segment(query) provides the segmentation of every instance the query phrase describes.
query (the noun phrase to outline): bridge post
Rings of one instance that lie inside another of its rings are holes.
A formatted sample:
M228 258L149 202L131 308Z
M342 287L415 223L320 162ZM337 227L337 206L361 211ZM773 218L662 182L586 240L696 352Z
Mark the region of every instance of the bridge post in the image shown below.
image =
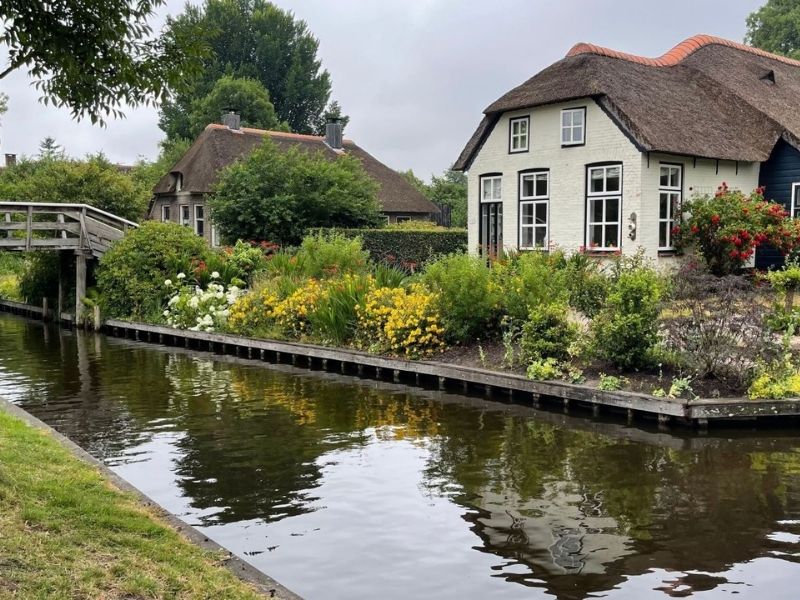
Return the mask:
M75 326L79 328L83 323L84 306L83 301L86 294L86 255L81 252L76 252L76 284Z

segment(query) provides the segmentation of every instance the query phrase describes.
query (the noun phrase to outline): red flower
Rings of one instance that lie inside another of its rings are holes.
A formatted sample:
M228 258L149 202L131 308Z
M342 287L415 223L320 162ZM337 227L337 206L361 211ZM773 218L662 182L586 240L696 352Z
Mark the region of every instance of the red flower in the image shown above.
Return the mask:
M711 223L715 225L719 223L720 221L720 216L717 214L715 214L711 216Z
M697 234L699 231L699 227L696 225L692 225L691 227L691 231L693 234Z
M730 258L734 259L734 260L739 258L740 254L739 253L736 249L732 249L729 253Z
M671 232L672 235L676 235L680 234L681 230L680 226L676 225L677 226L672 227Z

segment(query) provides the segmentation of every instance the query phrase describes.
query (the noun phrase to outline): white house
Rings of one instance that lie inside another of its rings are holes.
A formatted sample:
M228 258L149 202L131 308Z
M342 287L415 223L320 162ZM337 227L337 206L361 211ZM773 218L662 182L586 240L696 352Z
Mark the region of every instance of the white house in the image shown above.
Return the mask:
M641 249L650 257L668 261L674 252L670 236L676 207L693 194L713 194L721 183L749 192L762 184L768 198L783 203L793 214L800 209L800 62L719 38L704 35L689 38L656 60L586 44L575 45L567 56L499 98L485 110L483 119L453 168L468 172L469 199L468 224L470 247L492 253L511 249L584 248L601 253L634 253ZM767 251L759 253L762 264L776 258Z

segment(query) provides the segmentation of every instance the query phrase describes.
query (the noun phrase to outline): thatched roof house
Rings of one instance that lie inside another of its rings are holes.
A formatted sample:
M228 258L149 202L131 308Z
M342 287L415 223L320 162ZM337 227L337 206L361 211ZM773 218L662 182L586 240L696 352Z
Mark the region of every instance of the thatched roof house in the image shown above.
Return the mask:
M584 43L575 45L564 58L503 95L485 109L483 119L456 162L455 169L470 171L470 220L473 246L538 247L555 243L563 247L594 246L600 251L635 251L642 246L651 256L666 255L671 249L668 230L674 206L687 194L711 191L723 181L746 189L766 184L768 195L792 208L792 185L800 180L793 161L800 145L800 62L717 37L699 34L682 42L659 58L647 58ZM540 190L550 201L563 194L564 201L537 208L517 209L517 204L536 197L516 194L518 172L534 168L548 173ZM504 215L485 205L498 200L510 202ZM570 221L581 220L579 229L556 222L568 212ZM608 173L591 163L610 162L620 166ZM484 186L480 173L500 173ZM607 201L589 199L603 193ZM573 207L566 196L579 199ZM592 178L599 183L591 189Z
M213 244L217 242L213 229L207 222L205 198L212 190L222 169L253 151L267 136L282 150L294 148L309 152L318 152L330 160L335 160L344 153L359 159L367 174L379 184L378 200L388 221L414 219L431 220L440 210L409 183L401 174L382 163L350 140L341 138L341 130L331 132L331 136L315 136L240 127L237 115L230 114L223 117L227 124L209 124L169 172L162 177L153 190L154 196L149 213L151 219L173 221L193 226L198 234L204 236Z

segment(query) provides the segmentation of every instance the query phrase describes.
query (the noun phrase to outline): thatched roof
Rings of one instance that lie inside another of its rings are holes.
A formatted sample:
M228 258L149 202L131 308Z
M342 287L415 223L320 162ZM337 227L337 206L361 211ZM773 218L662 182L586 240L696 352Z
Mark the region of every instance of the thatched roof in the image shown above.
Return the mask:
M195 193L210 193L222 169L251 152L268 136L281 149L297 148L304 151L317 152L331 160L335 160L342 153L333 150L325 144L323 137L245 128L234 130L219 124L209 124L181 158L157 184L153 191L155 195L167 195L175 193L175 173L182 174L182 190ZM359 159L367 174L379 184L378 200L385 213L435 214L441 211L409 183L401 174L382 163L351 141L346 138L343 142L343 152Z
M503 112L583 98L592 97L642 151L657 151L691 156L746 161L765 161L781 136L796 147L800 136L800 62L720 38L700 35L689 38L659 58L645 58L587 44L578 44L562 59L502 96L486 109L484 119L462 152L454 168L465 171Z

